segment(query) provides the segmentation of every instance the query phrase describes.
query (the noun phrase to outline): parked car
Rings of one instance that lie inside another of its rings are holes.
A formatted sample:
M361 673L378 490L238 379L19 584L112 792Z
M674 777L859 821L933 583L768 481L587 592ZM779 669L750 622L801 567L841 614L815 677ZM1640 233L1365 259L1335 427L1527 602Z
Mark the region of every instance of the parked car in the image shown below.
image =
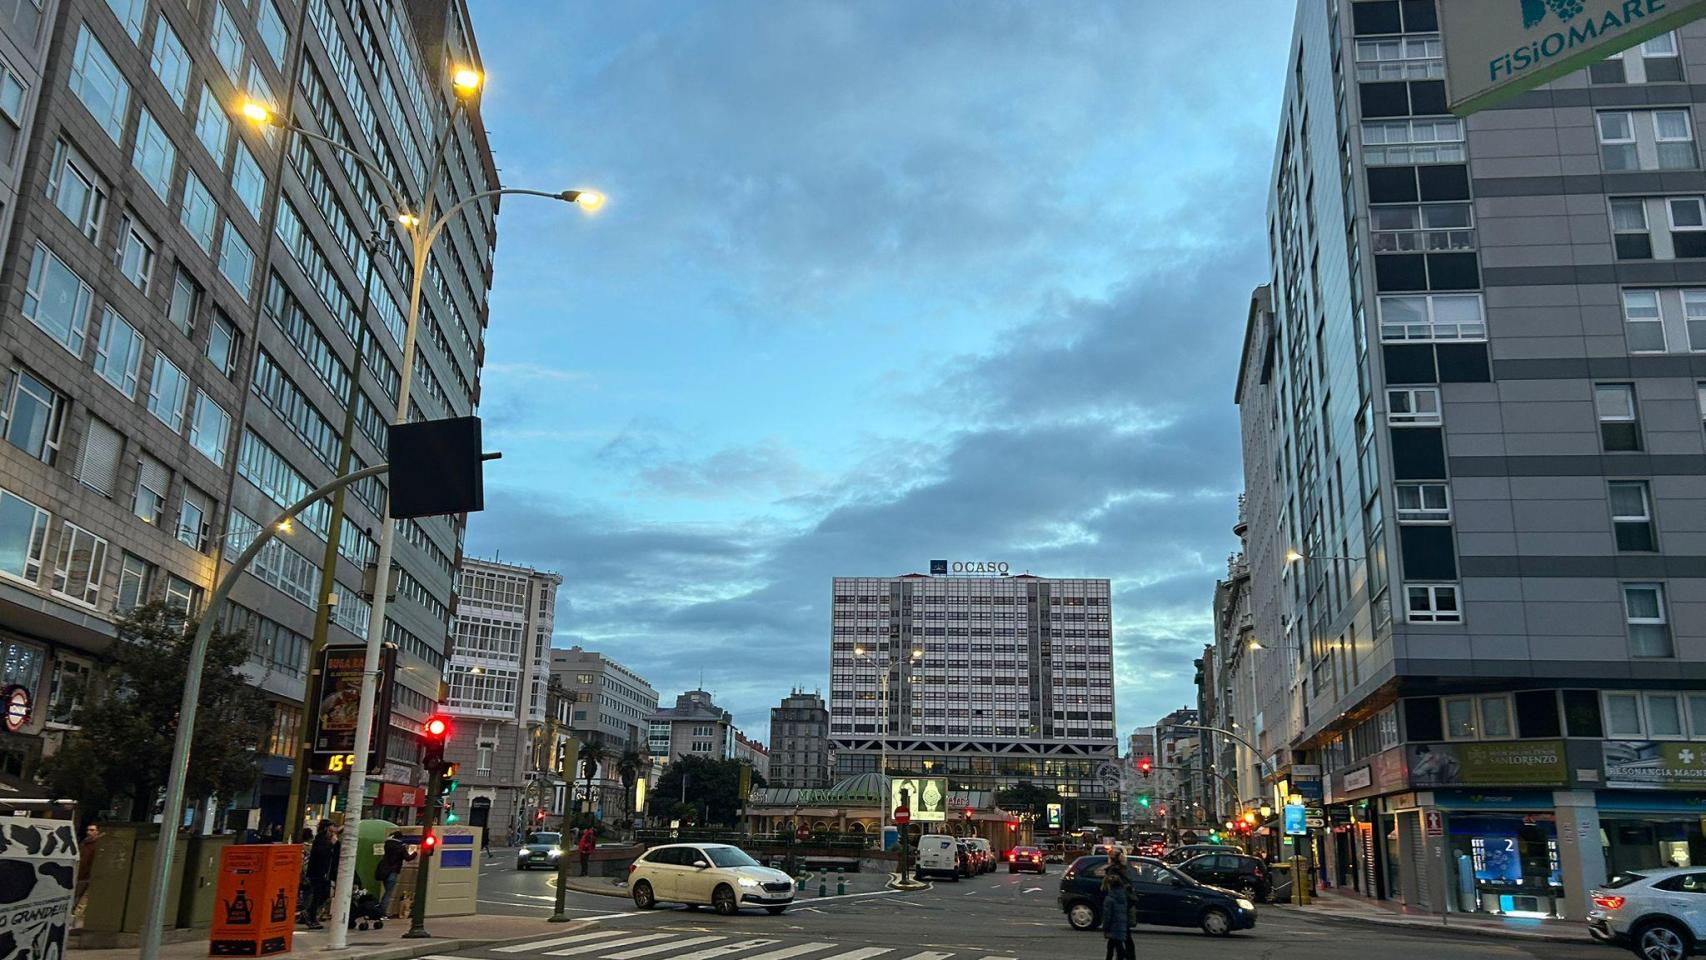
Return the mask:
M1015 874L1025 871L1033 871L1040 875L1046 875L1046 864L1041 850L1034 847L1016 847L1008 853L1008 873Z
M1643 870L1620 873L1589 894L1592 904L1587 920L1589 932L1597 940L1629 946L1635 954L1648 960L1681 960L1706 948L1706 869L1691 867Z
M708 843L700 844L674 844L650 848L629 867L628 884L636 908L647 911L660 902L676 902L692 905L711 905L721 915L735 915L743 905L760 906L772 915L782 914L795 897L795 883L788 874L762 866L738 847Z
M969 878L979 872L974 860L974 855L967 841L962 838L955 838L958 872L960 877Z
M1226 936L1236 931L1253 929L1258 915L1253 901L1228 891L1204 885L1160 861L1148 858L1133 858L1127 861L1128 877L1132 883L1133 909L1137 923L1173 927L1198 927L1209 936ZM1083 931L1098 928L1102 921L1102 880L1108 864L1107 856L1093 855L1075 859L1062 878L1058 901L1072 929Z
M517 850L516 861L516 870L530 870L534 865L543 865L555 868L563 852L560 845L561 835L557 832L530 832L525 838L523 845Z
M1236 848L1230 848L1222 845L1214 844L1198 843L1178 846L1170 850L1160 858L1166 863L1175 865L1206 854L1215 853L1226 851L1237 852Z
M944 834L926 834L919 839L914 872L920 880L931 876L945 878L957 881L961 875L959 856L959 845L954 837Z
M968 838L967 843L974 855L978 873L989 873L994 872L997 866L995 854L989 840L982 838Z
M1200 855L1177 865L1177 869L1204 884L1235 891L1258 904L1269 901L1272 890L1272 878L1267 865L1258 858L1223 849L1218 852Z

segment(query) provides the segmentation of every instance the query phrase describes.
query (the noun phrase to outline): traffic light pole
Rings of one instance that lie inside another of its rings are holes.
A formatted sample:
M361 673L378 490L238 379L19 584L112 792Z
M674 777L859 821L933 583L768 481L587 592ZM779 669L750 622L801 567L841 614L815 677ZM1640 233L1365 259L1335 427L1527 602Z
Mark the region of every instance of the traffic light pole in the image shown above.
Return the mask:
M415 879L415 887L411 907L410 928L402 937L408 939L424 939L432 936L425 928L429 875L434 856L438 853L439 845L431 839L437 823L439 810L443 803L442 791L444 766L441 762L432 765L430 769L423 823L422 850Z

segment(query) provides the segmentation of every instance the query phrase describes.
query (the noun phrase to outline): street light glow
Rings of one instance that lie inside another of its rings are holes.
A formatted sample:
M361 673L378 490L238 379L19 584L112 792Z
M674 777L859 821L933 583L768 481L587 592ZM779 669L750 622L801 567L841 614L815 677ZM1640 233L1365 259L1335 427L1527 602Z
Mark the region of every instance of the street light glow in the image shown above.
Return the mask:
M479 71L469 67L463 67L455 70L452 76L453 87L459 95L466 97L478 92L483 84L483 76Z
M418 217L412 214L404 213L397 215L396 220L406 227L412 228L419 225L420 221Z
M293 532L294 527L292 519L287 518L276 523L276 532L287 534Z
M588 212L595 212L604 205L606 198L601 192L592 190L566 190L561 195L561 199L578 205Z
M247 100L240 105L239 112L246 118L259 125L268 125L274 122L273 112L265 105L257 101Z
M1288 564L1293 564L1305 558L1295 547L1287 550L1284 560Z

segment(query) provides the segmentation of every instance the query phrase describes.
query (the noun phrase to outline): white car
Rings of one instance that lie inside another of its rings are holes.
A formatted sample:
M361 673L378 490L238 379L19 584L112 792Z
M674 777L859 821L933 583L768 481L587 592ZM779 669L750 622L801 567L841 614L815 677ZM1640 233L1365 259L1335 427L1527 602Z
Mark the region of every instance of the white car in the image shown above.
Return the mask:
M1627 945L1646 960L1682 960L1706 946L1706 867L1649 869L1622 872L1589 894L1593 905L1588 914L1589 932L1597 940Z
M764 867L736 846L708 844L674 844L650 848L629 867L628 881L630 893L637 908L645 911L662 902L712 906L722 915L736 915L742 906L760 906L773 915L781 914L795 898L795 883L786 873Z
M961 878L961 863L959 853L959 841L951 835L939 834L927 834L920 837L916 851L915 874L921 880L929 876L943 877L956 882Z

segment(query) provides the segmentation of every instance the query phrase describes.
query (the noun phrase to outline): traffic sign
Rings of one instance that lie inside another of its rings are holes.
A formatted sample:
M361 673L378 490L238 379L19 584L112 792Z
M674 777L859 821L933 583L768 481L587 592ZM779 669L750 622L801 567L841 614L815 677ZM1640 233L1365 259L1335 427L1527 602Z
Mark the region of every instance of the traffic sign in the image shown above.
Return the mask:
M1430 837L1444 837L1443 815L1437 810L1428 810L1425 815L1426 835Z
M911 812L908 807L903 806L895 808L893 812L893 817L894 821L897 825L904 826L909 824L911 817Z
M1314 829L1318 829L1324 827L1325 823L1324 818L1314 817L1305 818L1307 827Z
M807 826L801 825L797 831L797 839L801 841L805 841L810 839L812 835L810 828Z

